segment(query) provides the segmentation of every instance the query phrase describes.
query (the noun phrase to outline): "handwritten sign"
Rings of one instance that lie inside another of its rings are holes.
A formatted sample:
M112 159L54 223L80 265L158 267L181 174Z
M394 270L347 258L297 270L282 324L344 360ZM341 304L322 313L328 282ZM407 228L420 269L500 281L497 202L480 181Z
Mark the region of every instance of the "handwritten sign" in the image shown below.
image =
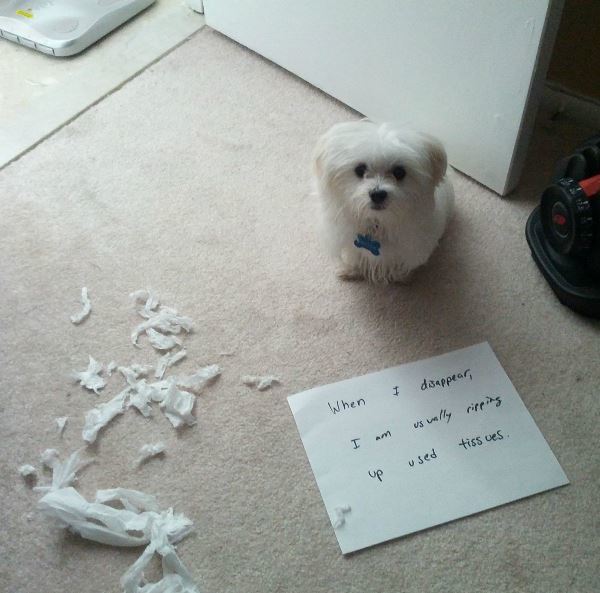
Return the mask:
M484 343L440 356L313 389L291 396L288 400L340 547L344 554L478 512L566 484L568 479L488 344Z

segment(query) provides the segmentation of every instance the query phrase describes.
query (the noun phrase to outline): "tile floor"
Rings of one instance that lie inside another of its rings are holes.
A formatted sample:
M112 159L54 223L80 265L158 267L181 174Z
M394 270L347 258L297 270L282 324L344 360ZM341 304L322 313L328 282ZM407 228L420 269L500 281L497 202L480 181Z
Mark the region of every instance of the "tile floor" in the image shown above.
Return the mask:
M204 26L204 17L190 9L184 0L158 0L151 7L80 54L66 58L51 57L0 38L0 168L18 157L58 128L123 83Z

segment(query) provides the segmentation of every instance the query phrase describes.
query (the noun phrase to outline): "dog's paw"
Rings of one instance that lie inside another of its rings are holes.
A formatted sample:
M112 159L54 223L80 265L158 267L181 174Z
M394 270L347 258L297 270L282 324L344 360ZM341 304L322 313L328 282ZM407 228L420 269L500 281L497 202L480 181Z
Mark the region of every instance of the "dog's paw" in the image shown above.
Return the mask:
M411 270L398 270L391 274L388 281L391 283L402 285L407 285L412 283L415 277L415 269Z
M356 268L349 266L340 266L336 271L337 277L345 281L359 281L364 279L364 277L360 271Z

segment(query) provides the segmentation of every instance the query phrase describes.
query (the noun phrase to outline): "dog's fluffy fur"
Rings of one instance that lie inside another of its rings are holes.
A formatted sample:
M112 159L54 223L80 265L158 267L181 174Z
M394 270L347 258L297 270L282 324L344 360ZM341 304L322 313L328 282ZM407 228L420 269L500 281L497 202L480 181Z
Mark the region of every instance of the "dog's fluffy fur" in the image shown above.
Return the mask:
M413 270L426 263L442 236L452 211L454 199L453 187L446 175L447 161L445 150L438 140L430 136L396 127L390 124L377 124L367 120L336 124L319 139L314 156L314 173L316 190L321 200L323 233L333 253L340 261L339 276L345 279L365 278L375 282L406 281ZM379 244L378 255L355 244L360 235Z

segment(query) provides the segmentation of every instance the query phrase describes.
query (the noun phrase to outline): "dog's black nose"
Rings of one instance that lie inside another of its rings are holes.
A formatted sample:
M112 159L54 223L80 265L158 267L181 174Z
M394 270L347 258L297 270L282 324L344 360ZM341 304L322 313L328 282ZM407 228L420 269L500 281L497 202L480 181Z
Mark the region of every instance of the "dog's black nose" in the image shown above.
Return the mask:
M377 190L371 190L369 193L371 200L376 204L380 204L386 199L387 195L387 191L379 189L375 189Z

